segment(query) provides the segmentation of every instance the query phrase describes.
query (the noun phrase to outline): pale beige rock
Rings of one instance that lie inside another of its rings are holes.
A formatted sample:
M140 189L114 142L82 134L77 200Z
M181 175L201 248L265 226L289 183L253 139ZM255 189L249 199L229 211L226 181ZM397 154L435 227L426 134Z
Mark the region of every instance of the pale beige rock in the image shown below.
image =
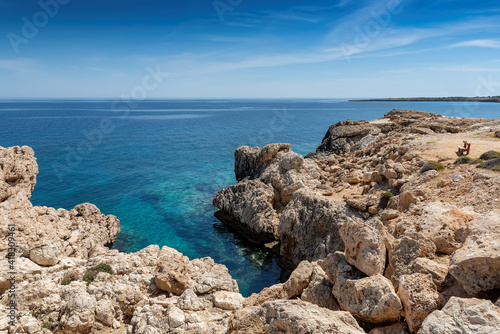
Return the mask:
M358 269L368 275L383 274L385 269L386 257L386 250L381 233L377 228L373 227L368 224L360 222L351 222L343 225L339 231L341 237L345 246L345 253L346 261L353 265Z
M397 287L399 283L399 276L413 273L413 264L416 259L420 257L424 257L433 258L435 255L435 246L433 242L422 235L417 233L413 233L402 237L401 239L397 239L389 252L389 262L390 266L386 272L389 271L391 280L395 287Z
M410 334L410 332L406 323L396 323L388 326L378 327L370 331L368 334Z
M430 239L436 244L436 253L450 254L462 247L465 240L465 228L468 222L475 218L477 214L458 208L447 203L439 202L436 202L425 205L421 211L421 218L415 224L415 229Z
M169 306L167 310L167 314L169 326L172 328L176 328L184 325L186 320L184 312L180 309L174 306Z
M339 311L333 311L319 307L310 303L298 300L277 300L275 301L266 302L260 307L255 307L248 309L244 309L235 314L230 322L228 333L269 333L312 334L319 333L342 334L363 334L364 332L359 326L355 319L347 312Z
M292 273L287 281L284 283L283 288L287 295L288 299L297 297L301 295L303 291L307 288L311 280L311 278L315 264L307 261L302 261Z
M339 235L338 231L343 224L354 221L353 215L345 205L326 199L322 195L303 189L295 193L293 199L286 207L281 215L278 230L281 242L280 247L280 253L282 257L282 263L286 266L292 268L296 267L301 261L306 260L312 262L324 258L330 253L344 250L344 245Z
M463 247L455 252L451 258L449 271L470 295L483 291L500 288L500 212L491 212L483 216L477 218L469 223L466 230L467 238Z
M341 307L340 306L335 298L332 293L333 284L329 280L326 274L320 267L316 266L313 270L310 283L306 289L301 293L300 299L334 311L340 311Z
M404 307L404 316L411 332L416 333L424 320L429 314L438 308L439 295L436 287L432 280L432 276L424 274L417 273L410 275L405 275L401 276L398 290L398 294Z
M245 300L244 305L245 307L250 306L259 306L266 301L270 301L280 299L288 299L288 295L285 291L283 282L279 284L275 284L270 287L264 288L260 293L254 293L249 297Z
M487 334L500 333L500 308L496 307L490 301L471 298L465 299L456 297L452 297L441 311L435 311L428 316L423 323L418 334L452 333L471 334Z
M265 311L263 308L256 306L249 306L251 307L246 307L234 313L229 322L228 330L228 334L266 334L265 321Z
M245 298L241 294L233 292L222 291L218 291L213 294L213 302L216 307L226 310L236 310L242 308Z
M111 327L113 326L114 318L115 314L114 307L113 303L108 299L102 299L96 302L95 315L96 320L99 321L105 325Z
M202 302L194 292L192 289L186 289L179 298L177 302L178 307L183 310L190 311L198 311L204 309L203 304Z
M401 302L389 280L378 273L377 275L360 279L351 279L344 277L338 277L332 291L341 306L344 310L348 311L358 319L369 323L380 324L398 321L402 308Z
M59 251L57 247L49 244L50 245L44 245L36 248L32 248L29 255L30 259L34 262L40 265L45 266L52 266L56 264L59 260Z
M61 312L60 324L62 328L68 331L87 332L92 328L95 321L96 299L85 292L85 290L68 297L69 299L62 309Z
M264 183L259 180L243 180L237 184L229 187L216 194L212 204L220 210L216 213L216 217L228 225L234 228L251 241L257 243L265 243L277 240L277 228L279 221L278 216L273 206L275 195L273 187Z
M416 258L413 263L413 270L415 273L430 274L434 283L437 287L439 291L440 290L445 281L448 274L448 264L444 263L439 263L435 261L431 260L427 258Z
M344 253L340 252L336 252L334 253L330 253L325 259L318 261L318 263L324 271L332 285L336 284L337 277L341 276L352 277L360 277L362 276L361 272L349 264L346 260Z
M400 213L396 210L390 209L386 209L382 211L380 215L382 219L387 221L392 220L398 217L399 217Z

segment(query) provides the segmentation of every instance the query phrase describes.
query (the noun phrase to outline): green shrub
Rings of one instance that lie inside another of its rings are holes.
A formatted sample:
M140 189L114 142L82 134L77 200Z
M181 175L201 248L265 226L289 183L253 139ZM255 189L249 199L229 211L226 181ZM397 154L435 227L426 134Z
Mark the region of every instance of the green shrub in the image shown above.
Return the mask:
M68 285L72 282L76 280L74 276L67 276L69 277L64 277L61 282L61 285Z
M441 172L445 170L445 166L442 164L438 162L434 161L428 161L429 163L433 165L438 172Z
M473 159L467 156L462 156L464 157L460 157L455 160L454 164L467 164L471 163L472 160Z
M386 200L390 200L393 196L394 198L394 194L390 192L386 192L381 195L381 200L385 199Z
M83 280L87 282L87 286L88 285L93 282L98 273L103 272L107 273L112 275L114 273L110 265L106 264L100 264L98 265L88 269L84 275Z
M49 323L45 322L47 323L43 323L41 327L45 329L49 328Z
M485 161L479 158L474 158L476 159L472 159L470 162L470 164L478 164L483 162Z
M480 157L480 159L485 160L489 160L497 158L500 158L500 152L494 151L490 151L483 153Z

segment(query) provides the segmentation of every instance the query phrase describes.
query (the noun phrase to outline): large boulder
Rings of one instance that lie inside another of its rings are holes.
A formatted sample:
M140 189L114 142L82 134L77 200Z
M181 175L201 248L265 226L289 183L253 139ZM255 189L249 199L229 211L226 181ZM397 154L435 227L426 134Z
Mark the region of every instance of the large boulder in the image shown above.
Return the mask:
M404 236L402 238L395 240L389 252L389 265L385 273L386 277L390 278L396 288L398 285L400 276L414 273L413 272L413 267L414 263L418 258L423 257L431 258L435 257L435 246L432 241L421 234L417 233L412 233Z
M339 229L343 224L354 222L353 215L345 205L327 199L323 196L317 193L305 189L299 191L294 194L293 199L286 207L281 214L280 221L278 227L278 232L281 244L280 249L281 260L283 265L290 268L296 267L301 261L306 260L312 262L324 258L330 253L344 250L344 245L342 240L339 235Z
M420 217L414 225L414 229L433 241L436 246L436 252L443 254L450 254L462 247L465 240L465 228L468 222L474 219L477 215L476 213L467 211L456 207L447 203L441 202L434 202L425 205L419 211Z
M348 312L340 311L332 311L307 302L296 300L277 300L264 303L259 307L246 308L236 313L230 321L228 333L238 334L247 333L269 333L311 334L318 333L343 334L363 334L365 333L355 320Z
M245 180L220 191L216 194L213 201L213 205L219 209L215 214L218 219L236 230L243 235L249 240L255 243L267 243L277 240L277 228L279 221L278 215L273 207L275 194L272 186L265 184L259 180Z
M30 198L36 182L36 177L38 173L38 167L33 149L28 146L4 148L0 146L0 208L11 209L17 209L25 207L31 207Z
M419 334L449 333L474 334L500 333L500 308L494 306L492 302L488 300L483 300L472 298L465 298L452 297L442 310L435 311L428 316L424 321L420 329Z
M317 149L316 152L332 152L336 154L344 154L361 147L355 145L362 141L365 146L376 139L374 136L380 133L380 129L365 121L354 121L348 120L343 122L339 122L331 126L324 137L321 144Z
M254 147L242 146L235 150L235 160L234 169L237 181L240 181L248 177L252 179L258 178L265 168L271 163L273 159L278 158L291 151L290 150L291 144L280 143L276 144L270 144L265 146L261 149L258 147Z
M351 222L343 225L340 229L340 234L345 246L345 256L347 261L363 272L368 275L383 274L386 262L386 248L383 239L382 234L379 229L383 229L383 225L380 224L375 227L368 225L370 224L359 222Z
M358 319L365 322L376 324L380 324L398 321L402 310L402 305L400 299L397 295L390 281L379 274L361 279L351 279L347 277L338 277L332 291L343 310L348 311Z
M491 212L483 216L477 218L469 223L466 230L467 237L463 247L456 251L451 258L449 271L457 280L469 294L475 294L482 291L486 291L500 288L500 212Z
M398 293L404 308L404 316L411 332L416 333L424 320L429 314L438 308L439 295L436 287L432 280L432 276L424 274L417 273L410 275L404 275L400 277Z
M196 294L206 294L218 291L239 292L237 282L229 275L228 270L224 265L216 264L211 258L207 257L186 262L186 258L181 259L177 258L162 259L158 265L155 276L155 283L159 289L178 295L180 295L188 289L192 289Z

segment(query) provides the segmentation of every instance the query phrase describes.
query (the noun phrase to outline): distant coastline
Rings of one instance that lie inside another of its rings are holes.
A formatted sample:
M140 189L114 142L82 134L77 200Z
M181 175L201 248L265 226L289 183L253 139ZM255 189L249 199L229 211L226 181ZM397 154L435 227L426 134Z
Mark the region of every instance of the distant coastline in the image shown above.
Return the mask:
M370 99L350 100L348 101L365 102L378 102L376 101L385 102L402 102L400 101L407 102L441 102L487 102L500 103L500 96L491 96L487 97L441 97L431 98L427 97L407 98L390 98Z

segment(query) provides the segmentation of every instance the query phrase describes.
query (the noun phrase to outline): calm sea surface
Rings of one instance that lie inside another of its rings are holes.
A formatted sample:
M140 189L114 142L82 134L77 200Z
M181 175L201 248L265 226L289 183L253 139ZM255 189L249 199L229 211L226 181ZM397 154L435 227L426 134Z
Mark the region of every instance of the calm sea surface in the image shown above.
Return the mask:
M175 248L191 258L210 256L217 262L227 265L231 274L238 282L243 296L279 282L280 270L273 257L249 245L214 219L213 195L219 190L236 182L233 171L234 150L241 145L260 146L274 142L289 142L296 153L305 154L315 150L330 125L338 121L349 119L357 120L378 118L393 109L416 109L452 116L500 118L500 104L486 103L402 102L350 102L343 100L153 100L140 102L132 108L124 104L111 101L71 100L16 101L0 100L0 146L28 145L34 148L40 169L38 180L32 199L33 204L69 209L80 203L91 202L97 205L103 213L116 215L121 221L122 231L113 247L127 252L136 251L150 244L166 245Z

